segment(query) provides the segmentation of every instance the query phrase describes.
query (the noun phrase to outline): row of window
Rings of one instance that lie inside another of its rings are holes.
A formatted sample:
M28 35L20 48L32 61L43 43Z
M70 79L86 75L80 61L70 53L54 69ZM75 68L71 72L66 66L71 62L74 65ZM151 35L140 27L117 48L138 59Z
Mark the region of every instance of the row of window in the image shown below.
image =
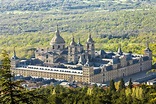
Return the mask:
M23 75L27 75L38 76L39 75L44 77L51 78L51 77L54 78L65 79L69 79L70 74L69 76L65 74L60 74L62 75L56 74L52 74L40 72L34 71L30 72L32 71L21 70L23 71L20 70L16 72L19 73ZM85 80L81 77L83 76L72 76L73 79L77 81L82 81ZM86 80L88 83L88 78L84 79Z
M71 73L82 74L82 72L73 71L65 70L52 69L46 68L33 67L27 66L29 67L23 66L21 67L25 68L34 69L44 70L53 71L64 72Z

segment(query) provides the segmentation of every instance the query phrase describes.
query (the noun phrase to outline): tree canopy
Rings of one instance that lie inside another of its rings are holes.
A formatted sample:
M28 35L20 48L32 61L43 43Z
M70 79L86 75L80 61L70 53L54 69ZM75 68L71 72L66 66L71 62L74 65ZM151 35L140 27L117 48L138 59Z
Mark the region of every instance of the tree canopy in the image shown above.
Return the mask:
M45 100L44 96L36 92L35 90L29 91L23 87L22 88L21 82L24 82L20 80L16 81L14 80L14 76L10 69L11 65L10 67L10 61L9 56L5 50L3 50L2 53L3 59L1 60L0 71L0 103L3 104L22 104L20 103L25 104L25 103L27 104L31 104L35 102L39 99L43 99Z

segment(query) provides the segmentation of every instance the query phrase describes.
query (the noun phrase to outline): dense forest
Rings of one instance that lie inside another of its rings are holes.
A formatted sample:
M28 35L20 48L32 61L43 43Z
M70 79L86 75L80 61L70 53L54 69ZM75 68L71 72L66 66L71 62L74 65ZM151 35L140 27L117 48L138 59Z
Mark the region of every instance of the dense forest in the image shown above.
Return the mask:
M141 32L156 32L155 22L156 10L155 4L156 6L156 1L143 0L139 0L135 2L129 2L132 0L127 0L127 2L123 2L124 0L102 0L104 1L96 0L43 0L13 0L15 1L9 0L1 0L0 6L2 10L1 9L0 16L1 20L0 21L0 34L4 35L9 34L14 35L12 34L37 33L49 33L55 30L56 24L59 24L62 30L62 31L70 33L71 32L85 32L91 30L98 35L135 35ZM38 8L42 9L42 7L49 8L45 10L35 10ZM63 5L69 5L68 9L65 9ZM100 5L100 7L95 7L92 5ZM88 7L83 8L82 5L87 5ZM76 4L80 7L78 8L75 7ZM110 8L115 8L111 12ZM70 9L74 7L77 8L75 9ZM46 5L51 5L50 7ZM127 7L132 6L129 8Z
M8 51L11 57L13 50L13 48L16 47L17 55L21 58L29 58L33 56L35 48L40 47L50 47L49 43L52 37L54 36L57 24L59 25L59 29L63 38L64 38L68 46L69 43L73 34L75 38L80 38L82 43L85 44L88 34L91 33L96 43L96 49L98 50L103 49L107 51L116 51L120 43L124 52L129 52L131 51L138 54L142 54L145 47L146 41L150 42L150 47L153 52L153 61L156 62L156 18L156 4L155 0L93 0L12 0L1 0L0 3L0 50L4 49Z
M111 89L111 87L107 88L102 88L94 86L92 87L87 87L72 89L74 88L65 88L61 86L55 86L57 87L50 86L46 88L42 88L38 90L40 92L45 95L48 99L46 103L48 104L122 104L155 104L156 100L155 99L156 95L155 94L156 90L156 86L152 86L140 85L142 86L131 87L133 88L126 87L128 88L123 88L116 90L116 87L115 89ZM41 101L38 103L42 104L46 102L44 102L40 100Z
M145 4L152 4L156 2L153 0L1 0L1 4L0 7L1 7L0 11L4 12L5 11L11 11L15 10L26 11L24 10L33 11L46 11L51 9L58 8L58 7L64 10L81 9L96 9L101 8L103 9L112 11L124 9L131 9L139 7Z

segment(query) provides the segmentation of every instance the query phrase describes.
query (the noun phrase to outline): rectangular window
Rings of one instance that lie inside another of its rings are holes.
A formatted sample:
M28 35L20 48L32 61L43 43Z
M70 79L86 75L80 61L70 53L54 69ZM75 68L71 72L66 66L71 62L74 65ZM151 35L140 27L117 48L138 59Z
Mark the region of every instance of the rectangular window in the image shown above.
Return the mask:
M48 58L48 55L46 55L46 58Z

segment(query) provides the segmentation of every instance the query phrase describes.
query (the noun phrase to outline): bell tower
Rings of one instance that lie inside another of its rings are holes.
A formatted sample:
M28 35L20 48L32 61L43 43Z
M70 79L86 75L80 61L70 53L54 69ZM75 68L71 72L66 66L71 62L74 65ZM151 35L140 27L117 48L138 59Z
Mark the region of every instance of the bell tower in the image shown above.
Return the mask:
M72 62L75 64L78 62L78 56L77 52L78 54L77 49L77 45L75 41L74 42L74 37L72 37L72 41L71 41L69 46L68 47L68 61L69 63Z
M86 49L88 53L88 57L90 61L91 60L95 57L95 49L94 42L91 36L91 35L90 33L86 43Z

